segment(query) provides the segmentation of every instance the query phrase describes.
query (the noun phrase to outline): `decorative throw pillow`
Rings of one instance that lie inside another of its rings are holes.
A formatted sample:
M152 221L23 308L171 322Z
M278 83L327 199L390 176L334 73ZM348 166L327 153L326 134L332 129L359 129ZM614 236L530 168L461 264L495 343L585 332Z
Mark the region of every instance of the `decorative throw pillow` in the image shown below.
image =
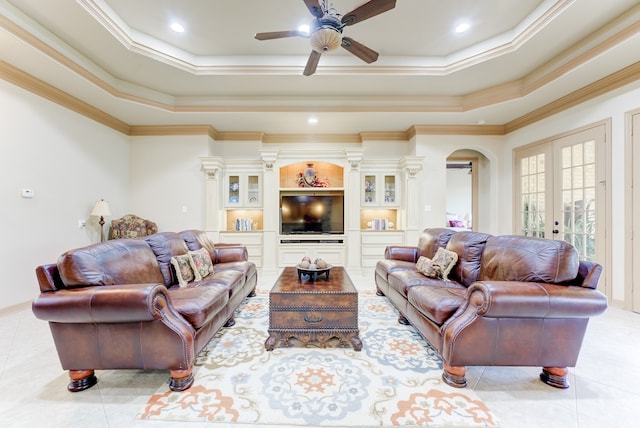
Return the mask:
M447 280L450 272L458 261L458 255L454 252L441 247L439 247L433 259L432 260L434 264L439 265L442 269L442 279Z
M180 287L185 287L190 281L202 279L197 275L192 268L191 258L189 254L185 254L183 255L171 257L170 261L174 268Z
M209 252L205 247L195 251L189 251L189 255L191 259L193 271L195 272L196 276L200 275L200 279L204 278L213 272L213 264Z
M426 257L422 256L418 260L416 264L417 270L426 276L434 278L442 278L442 268L440 265L434 264L432 260Z
M462 228L466 227L465 223L461 220L456 219L454 220L449 220L449 223L451 227L457 227Z

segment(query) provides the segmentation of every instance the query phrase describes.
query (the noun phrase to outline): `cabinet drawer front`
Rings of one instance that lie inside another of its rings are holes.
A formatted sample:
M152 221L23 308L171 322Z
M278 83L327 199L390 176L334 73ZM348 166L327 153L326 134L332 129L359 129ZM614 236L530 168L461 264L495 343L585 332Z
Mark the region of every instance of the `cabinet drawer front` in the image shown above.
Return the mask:
M329 294L275 293L270 294L270 308L274 311L284 311L288 310L297 311L304 311L313 308L316 310L323 311L330 307L333 310L347 310L351 309L355 311L358 306L358 296L355 291L352 293Z
M393 245L402 245L404 242L404 233L400 232L388 232L380 231L378 232L363 232L361 236L362 244Z
M272 311L270 315L270 328L278 328L291 329L308 328L312 329L323 328L357 328L357 312L353 311L327 311L305 310L299 311Z

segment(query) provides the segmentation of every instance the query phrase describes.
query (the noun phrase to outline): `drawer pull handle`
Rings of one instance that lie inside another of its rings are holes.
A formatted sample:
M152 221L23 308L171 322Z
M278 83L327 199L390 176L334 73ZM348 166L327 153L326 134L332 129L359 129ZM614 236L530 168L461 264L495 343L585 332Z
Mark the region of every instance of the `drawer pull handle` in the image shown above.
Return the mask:
M310 319L306 316L304 316L304 321L310 324L316 324L322 322L323 318L322 317L318 317L316 320L312 320Z

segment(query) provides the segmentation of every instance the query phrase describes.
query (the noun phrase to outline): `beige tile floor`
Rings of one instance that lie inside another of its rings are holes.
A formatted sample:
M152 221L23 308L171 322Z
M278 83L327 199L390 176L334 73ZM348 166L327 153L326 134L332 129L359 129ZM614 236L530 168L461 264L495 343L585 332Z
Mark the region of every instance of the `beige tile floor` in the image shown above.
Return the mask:
M469 385L492 410L499 420L501 427L616 428L640 426L640 314L611 307L605 314L591 320L577 367L570 369L570 389L560 390L547 386L538 380L539 368L521 367L470 367L468 374ZM89 390L73 394L66 391L67 375L61 370L47 324L32 315L29 303L0 312L0 427L44 427L185 427L212 426L211 424L154 422L136 420L135 416L151 394L157 391L167 379L167 373L163 371L144 372L133 370L97 372L99 383ZM374 290L373 275L351 277L359 290ZM262 275L258 287L267 291L275 280L274 276Z

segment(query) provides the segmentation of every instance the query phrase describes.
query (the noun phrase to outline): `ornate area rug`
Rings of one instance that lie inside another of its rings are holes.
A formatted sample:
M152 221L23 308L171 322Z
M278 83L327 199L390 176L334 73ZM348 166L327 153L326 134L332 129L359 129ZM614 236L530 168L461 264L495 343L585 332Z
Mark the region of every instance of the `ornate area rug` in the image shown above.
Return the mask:
M195 384L185 392L171 392L166 384L148 400L147 404L137 415L138 419L289 426L344 426L363 427L407 425L460 427L497 426L497 419L471 389L452 388L441 380L442 360L412 327L397 324L397 312L384 298L369 294L359 294L359 327L364 349L358 353L348 344L336 340L321 344L304 344L292 339L268 353L264 348L268 324L268 296L260 295L246 300L237 310L235 326L222 329L198 356L194 372Z

